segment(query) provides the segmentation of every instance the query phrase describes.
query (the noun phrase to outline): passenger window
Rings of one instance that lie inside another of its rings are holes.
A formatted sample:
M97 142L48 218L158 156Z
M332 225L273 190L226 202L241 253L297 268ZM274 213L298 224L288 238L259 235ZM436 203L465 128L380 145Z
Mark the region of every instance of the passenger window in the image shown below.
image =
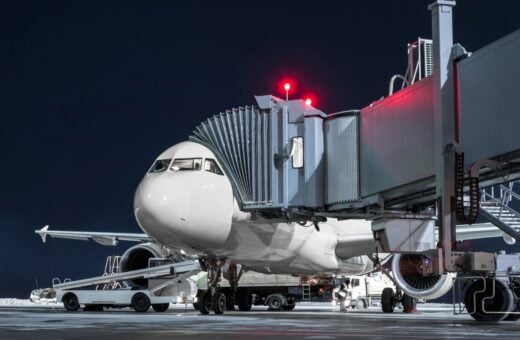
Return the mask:
M223 175L223 173L219 166L218 165L215 160L211 159L205 159L204 168L204 170L218 175Z
M165 171L168 167L171 162L171 159L162 159L160 160L156 160L149 171L151 173L157 173Z
M196 171L201 169L202 158L191 158L189 159L175 159L172 164L171 169L174 171Z

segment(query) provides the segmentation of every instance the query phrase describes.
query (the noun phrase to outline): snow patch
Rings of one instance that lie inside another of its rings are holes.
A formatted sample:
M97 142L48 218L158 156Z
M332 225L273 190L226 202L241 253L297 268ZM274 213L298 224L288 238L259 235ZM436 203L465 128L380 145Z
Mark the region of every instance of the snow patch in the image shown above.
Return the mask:
M49 301L41 300L37 303L33 302L28 299L6 298L0 298L0 307L39 307L50 308L48 307L57 308L63 308L63 304L54 302L55 301Z

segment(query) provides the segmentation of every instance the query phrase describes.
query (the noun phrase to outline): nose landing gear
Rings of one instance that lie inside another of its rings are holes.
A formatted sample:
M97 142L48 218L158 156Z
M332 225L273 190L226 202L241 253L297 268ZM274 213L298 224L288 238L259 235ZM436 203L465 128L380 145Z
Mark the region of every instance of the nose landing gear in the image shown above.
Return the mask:
M197 302L193 305L202 314L208 314L212 311L218 315L224 314L226 310L234 310L235 295L240 277L241 271L239 272L236 265L225 260L213 258L209 258L201 261L201 268L205 269L208 273L208 291L202 291L201 289L197 295ZM232 288L225 291L219 288L219 284L222 272L224 272L224 276L229 282Z

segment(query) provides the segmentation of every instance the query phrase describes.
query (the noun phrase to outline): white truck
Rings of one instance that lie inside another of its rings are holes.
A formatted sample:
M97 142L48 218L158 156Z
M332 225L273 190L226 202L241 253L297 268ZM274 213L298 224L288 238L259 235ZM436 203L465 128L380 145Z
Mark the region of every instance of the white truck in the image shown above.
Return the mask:
M227 280L221 277L218 289L226 295L227 310L233 310L237 306L240 311L250 311L253 305L258 306L267 306L269 310L276 311L289 311L294 309L297 302L304 301L312 301L324 300L328 297L329 302L334 287L332 283L332 278L327 279L317 276L301 276L274 274L265 274L252 271L245 271L241 275L236 292L232 293L232 288ZM209 301L206 302L208 286L206 273L202 272L197 277L191 278L197 283L198 289L197 295L195 298L194 307L204 314L210 310Z
M369 306L377 305L381 304L381 300L384 288L391 288L395 290L395 285L388 277L380 272L375 272L370 274L359 276L345 276L336 279L337 286L334 290L334 303L338 304L343 301L345 308L350 308L363 309Z

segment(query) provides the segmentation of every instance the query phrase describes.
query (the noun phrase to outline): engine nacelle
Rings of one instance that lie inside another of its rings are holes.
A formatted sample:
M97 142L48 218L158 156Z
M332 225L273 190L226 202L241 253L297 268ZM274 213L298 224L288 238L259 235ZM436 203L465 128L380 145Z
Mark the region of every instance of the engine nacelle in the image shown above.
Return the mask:
M423 274L422 268L429 259L423 255L417 254L394 254L392 261L392 272L397 285L402 289L404 293L415 298L432 299L438 298L446 294L453 287L453 280L456 276L456 273L438 274Z
M143 243L132 247L125 251L121 258L120 267L120 272L125 272L147 268L148 266L148 260L151 258L166 258L171 259L171 252L167 249L155 243ZM134 279L130 282L138 286L145 287L147 283L147 279Z

